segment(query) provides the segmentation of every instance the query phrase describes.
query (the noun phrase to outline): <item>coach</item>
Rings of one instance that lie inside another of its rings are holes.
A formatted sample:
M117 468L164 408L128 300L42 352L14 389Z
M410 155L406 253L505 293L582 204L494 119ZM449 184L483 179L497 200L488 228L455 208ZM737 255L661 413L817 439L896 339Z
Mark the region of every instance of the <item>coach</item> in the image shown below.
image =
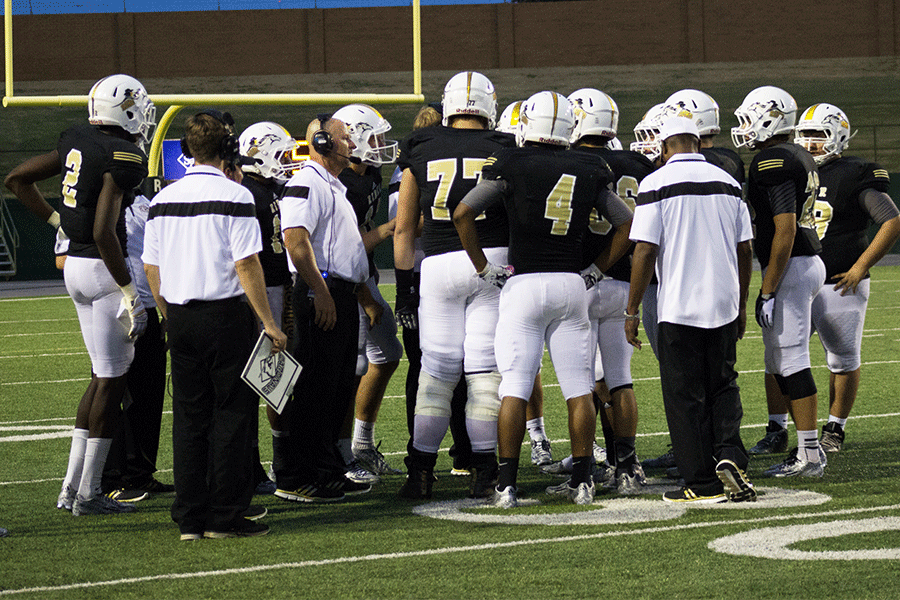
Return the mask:
M658 347L663 398L676 464L686 484L681 490L663 494L667 502L725 502L724 483L734 501L755 499L755 492L743 474L749 461L739 434L742 410L735 366L737 340L742 337L746 326L746 306L751 270L751 221L738 183L724 171L708 163L699 152L699 133L693 120L675 116L664 122L660 130L664 166L646 177L640 185L630 239L636 241L628 305L625 312L625 331L628 342L640 348L637 332L639 304L650 281L655 263L658 280Z
M251 440L257 438L254 429L259 396L240 378L243 368L253 349L257 328L250 306L256 311L277 352L285 347L286 337L275 323L268 304L262 270L257 254L263 246L252 193L223 174L238 159L237 144L226 113L206 109L187 120L183 144L196 161L182 179L163 189L152 201L145 233L143 260L153 294L168 323L173 393L173 454L176 497L171 510L173 520L179 525L182 540L263 535L269 528L242 517L251 500Z

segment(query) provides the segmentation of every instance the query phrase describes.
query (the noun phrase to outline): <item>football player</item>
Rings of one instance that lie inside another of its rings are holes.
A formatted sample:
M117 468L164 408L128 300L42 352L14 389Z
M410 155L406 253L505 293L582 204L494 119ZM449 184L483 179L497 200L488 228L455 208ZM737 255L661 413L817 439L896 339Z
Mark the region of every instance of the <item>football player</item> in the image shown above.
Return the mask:
M484 161L498 149L515 144L512 136L492 130L496 121L496 96L492 82L480 72L463 72L453 76L445 86L442 103L443 127L426 127L415 131L402 142L398 166L403 170L394 240L398 311L407 311L415 301L414 268L414 242L421 214L425 214L421 238L425 256L422 262L418 320L422 359L417 395L413 445L408 458L408 477L399 494L406 498L430 498L437 452L448 427L452 392L464 371L468 389L466 420L473 451L471 496L485 497L491 494L496 473L496 448L499 375L494 354L494 332L497 320L499 289L489 282L504 272L499 266L476 274L464 251L450 217L463 196L477 184ZM508 227L502 205L487 212L476 224L493 266L506 264Z
M813 300L812 311L813 329L817 332L825 350L830 374L829 419L822 429L820 443L826 452L839 452L842 446L846 423L854 403L859 385L861 341L870 288L869 269L878 262L900 237L900 213L888 193L890 183L887 171L878 164L853 156L843 156L851 137L850 124L844 112L830 104L820 103L807 108L796 125L794 141L812 154L818 166L820 187L813 209L826 270L826 283ZM870 244L866 235L867 227L873 222L880 227Z
M150 141L155 123L155 108L142 84L131 76L118 74L101 79L90 89L88 105L89 124L74 126L61 134L56 150L27 160L6 176L5 185L35 214L63 230L70 240L64 271L67 289L74 302L92 366L92 378L78 408L67 470L56 507L71 510L73 515L133 512L134 506L115 501L101 493L101 477L113 436L119 425L127 372L134 355L134 341L145 329L147 316L126 263L125 208L134 200L134 190L147 174L147 158L140 146ZM56 175L62 175L62 202L58 213L51 208L34 184Z
M692 119L697 126L700 133L700 151L707 161L723 169L743 186L745 182L745 165L739 155L733 149L715 146L715 138L720 132L718 103L709 95L701 91L693 89L683 89L672 94L665 102L668 116L682 116Z
M638 494L644 482L643 471L636 458L635 445L638 411L630 367L633 349L626 341L624 331L624 312L627 304L630 276L630 252L603 273L604 277L588 291L591 326L598 342L602 373L595 390L604 410L600 414L602 420L608 413L612 437L607 444L607 456L615 468L614 478L607 483L623 494ZM575 123L571 138L573 149L597 154L605 160L613 172L612 189L633 211L639 182L656 168L645 155L635 151L611 150L608 142L616 137L619 117L618 105L607 93L591 88L585 88L572 93L569 97L574 109ZM627 228L614 228L610 222L593 210L589 229L585 236L582 266L591 265L602 249L617 243L615 236L623 236L627 240L629 232Z
M638 152L645 155L656 167L660 166L661 145L657 138L663 119L667 112L667 107L666 103L659 103L650 108L634 128L634 133L636 141L630 144L630 150Z
M495 346L502 379L499 390L502 399L497 425L500 457L499 478L493 501L495 506L508 509L516 506L518 459L525 431L526 405L547 344L568 410L573 463L572 477L561 485L548 488L548 493L564 495L577 504L591 504L594 496L592 473L596 412L592 399L594 354L596 350L588 320L586 281L580 274L583 238L593 209L624 233L597 257L594 269L603 270L620 258L630 245L627 234L633 213L608 187L614 177L603 159L583 152L566 152L574 123L571 103L561 94L546 91L533 95L524 104L516 137L518 148L500 150L485 163L482 182L460 202L453 216L461 240L476 271L497 274L495 281L502 288ZM509 215L511 277L484 252L475 217L500 204Z
M358 384L354 408L355 420L352 443L349 438L349 417L339 443L340 450L349 467L348 477L360 482L371 482L372 474L377 479L380 475L399 472L388 464L374 442L374 427L386 388L402 357L403 349L397 337L397 325L391 308L381 295L378 286L378 270L374 261L374 248L393 235L394 219L376 227L374 219L383 195L381 166L396 162L398 142L383 137L392 129L390 123L373 107L362 104L352 104L339 109L333 117L344 122L356 147L351 152L351 164L338 177L347 188L347 198L354 207L368 256L370 276L366 283L374 299L382 306L383 314L378 325L370 325L364 311L360 307L360 348L356 373Z
M263 247L258 255L262 266L269 306L276 324L282 325L285 289L292 281L288 266L281 233L279 201L286 182L301 163L291 157L297 144L287 130L277 123L264 121L248 126L239 137L239 152L245 159L241 167L243 175L241 182L253 195L256 207L256 215L262 233ZM281 415L267 405L266 411L273 437L273 465L283 461L284 439L289 435ZM258 442L254 445L254 481L256 493L274 494L276 486L260 466Z
M821 245L816 234L813 206L819 192L819 174L813 157L803 148L791 142L797 107L794 98L784 90L773 86L762 86L751 91L735 111L739 125L731 129L734 146L757 150L749 169L746 194L753 213L756 235L755 250L763 271L762 284L756 303L756 319L761 327L765 347L766 393L770 420L766 436L750 453L771 452L777 435L786 447L788 411L793 416L798 436L798 449L783 462L768 469L766 474L778 477L800 476L822 477L826 462L817 435L817 390L810 366L809 344L812 301L825 281L825 267L820 257ZM790 399L790 412L781 403L782 394Z

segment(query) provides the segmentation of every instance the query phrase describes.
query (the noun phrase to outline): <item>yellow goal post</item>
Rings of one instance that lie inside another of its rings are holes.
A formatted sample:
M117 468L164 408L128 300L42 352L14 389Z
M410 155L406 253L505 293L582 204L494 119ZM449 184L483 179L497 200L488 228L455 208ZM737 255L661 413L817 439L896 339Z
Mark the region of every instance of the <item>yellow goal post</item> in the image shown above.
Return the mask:
M180 110L188 106L233 105L311 105L356 103L379 104L407 104L424 103L425 99L422 92L420 0L412 0L413 34L413 92L409 94L194 94L187 95L171 94L149 95L155 105L168 107L157 125L149 154L149 175L154 177L159 175L163 141L170 125ZM4 0L5 66L5 93L2 103L4 107L60 107L87 106L89 96L71 95L47 96L15 96L13 86L12 0Z

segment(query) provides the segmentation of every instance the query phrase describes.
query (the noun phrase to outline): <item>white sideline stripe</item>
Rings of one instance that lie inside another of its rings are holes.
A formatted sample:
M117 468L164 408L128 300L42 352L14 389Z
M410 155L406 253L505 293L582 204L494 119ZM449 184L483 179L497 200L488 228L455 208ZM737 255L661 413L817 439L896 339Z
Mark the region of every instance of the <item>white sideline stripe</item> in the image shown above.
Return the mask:
M46 300L61 300L59 299L71 300L70 296L66 295L53 295L49 296L36 296L32 297L10 298L0 299L0 303L9 302L43 301Z
M69 356L88 355L87 351L81 351L77 352L49 353L26 355L0 355L0 359L29 359L47 357Z
M53 323L68 321L78 321L77 317L70 317L72 318L50 319L31 319L27 320L7 321L0 321L0 324L17 324L15 325L27 323L55 322Z
M800 519L868 513L900 509L900 504L882 506L839 510L814 513L805 513L737 520L717 520L709 522L614 531L599 533L523 540L466 546L457 546L415 551L340 557L336 558L283 563L188 573L172 573L94 582L87 582L53 586L0 590L0 596L24 593L49 592L121 585L163 580L186 579L253 573L285 569L295 569L372 561L434 556L465 552L584 541L645 534L652 534L720 526L728 526Z
M80 331L76 330L71 331L56 331L36 333L28 333L8 334L0 335L0 337L4 338L19 337L32 337L36 336L57 335L69 335L80 334Z

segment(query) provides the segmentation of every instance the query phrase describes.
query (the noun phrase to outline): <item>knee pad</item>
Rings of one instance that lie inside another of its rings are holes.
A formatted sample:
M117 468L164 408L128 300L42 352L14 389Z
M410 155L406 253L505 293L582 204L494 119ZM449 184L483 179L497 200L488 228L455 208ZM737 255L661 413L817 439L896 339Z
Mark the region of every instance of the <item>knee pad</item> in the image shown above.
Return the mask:
M500 372L489 372L487 373L466 374L468 400L466 406L466 418L483 421L498 421L500 399L498 390L501 379Z
M786 387L785 380L783 376L776 374L772 374L777 384L782 395L789 396L788 391Z
M618 386L612 389L610 389L610 396L611 396L617 392L624 389L633 389L633 383L628 383L630 384L626 384Z
M783 377L785 392L791 400L795 400L816 394L817 390L814 379L811 373L811 369L807 368L791 375Z
M449 418L451 413L451 401L456 384L436 378L422 370L419 377L415 414L418 415Z

